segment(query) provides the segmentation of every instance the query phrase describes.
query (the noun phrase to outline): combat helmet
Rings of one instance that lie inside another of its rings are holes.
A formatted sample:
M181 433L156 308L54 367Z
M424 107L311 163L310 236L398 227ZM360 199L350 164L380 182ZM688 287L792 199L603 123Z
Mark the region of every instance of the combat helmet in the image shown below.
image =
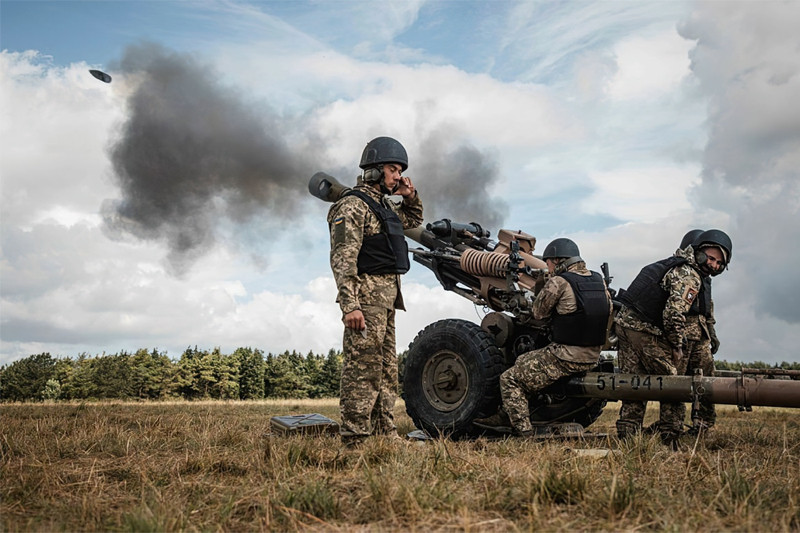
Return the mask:
M700 229L692 229L684 235L680 243L679 248L682 250L689 246L693 244L696 239L700 234L704 233L704 230Z
M566 238L557 238L549 243L546 247L542 255L542 259L565 258L570 258L580 255L579 249L576 243L570 239Z
M566 259L558 264L554 268L556 275L566 271L569 266L584 261L580 256L579 248L576 243L570 239L566 238L557 238L549 243L546 247L542 255L542 259Z
M359 167L365 170L364 175L364 181L368 183L373 183L379 181L382 175L382 165L389 163L395 163L400 165L404 172L408 167L408 157L405 149L401 143L394 139L389 137L377 137L367 143L362 154ZM377 172L371 172L370 169L377 169Z
M707 260L707 256L703 251L704 248L711 247L717 247L722 249L724 265L726 269L732 258L732 242L730 238L724 231L716 229L712 229L703 232L697 236L692 245L695 251L695 257L697 262L701 267L705 265ZM718 275L721 271L711 274Z

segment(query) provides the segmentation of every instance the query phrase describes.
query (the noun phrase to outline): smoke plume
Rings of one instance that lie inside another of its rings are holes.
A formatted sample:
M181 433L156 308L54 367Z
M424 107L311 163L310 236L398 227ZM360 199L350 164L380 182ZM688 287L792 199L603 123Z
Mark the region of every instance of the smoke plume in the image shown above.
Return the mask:
M176 53L153 43L129 47L116 68L133 87L127 102L127 117L109 151L115 178L122 194L119 200L107 200L102 207L105 233L113 238L126 234L142 239L165 242L169 249L167 259L175 274L184 273L198 257L222 240L222 228L227 228L228 234L243 233L256 221L273 229L286 226L286 222L304 211L299 203L313 200L307 193L308 178L317 171L331 171L324 160L326 144L315 136L313 126L297 117L284 117L262 104L248 104L238 91L221 83L221 75L189 55ZM421 139L404 139L425 202L426 218L446 217L461 221L476 221L491 229L501 223L504 204L490 198L488 191L497 179L497 167L488 156L467 145L457 146L451 139L459 138L456 131ZM356 164L363 146L354 147L353 160Z
M119 65L120 70L135 80L135 89L128 99L128 118L110 151L115 177L122 193L121 201L106 203L103 210L106 227L112 234L122 231L143 239L165 240L170 250L169 261L178 272L186 269L187 261L197 257L215 243L221 218L241 225L256 215L278 218L290 217L303 193L305 183L317 164L308 158L299 156L301 149L290 150L285 139L296 137L296 127L269 109L247 105L233 89L224 86L216 73L189 56L173 53L153 43L129 47Z
M448 218L458 222L475 222L495 233L500 227L507 211L507 202L491 196L491 191L499 179L498 165L491 156L468 144L456 145L450 140L455 132L443 129L429 135L421 141L419 151L413 162L414 171L419 168L420 178L414 182L419 186L424 203L426 221Z

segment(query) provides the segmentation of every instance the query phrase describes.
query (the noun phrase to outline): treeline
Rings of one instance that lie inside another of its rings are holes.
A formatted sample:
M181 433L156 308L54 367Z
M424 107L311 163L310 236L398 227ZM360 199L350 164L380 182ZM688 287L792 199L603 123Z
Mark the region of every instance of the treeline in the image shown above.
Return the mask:
M143 350L91 357L84 354L74 359L54 357L47 353L36 354L0 367L0 401L71 400L115 399L119 400L206 399L319 398L338 396L342 361L342 353L331 350L324 356L310 352L304 356L294 351L275 355L250 348L240 348L229 354L223 354L219 349L199 351L196 347L185 350L178 361L171 360L165 352Z
M141 349L133 353L104 354L93 357L84 354L74 358L54 357L47 353L36 354L0 367L0 401L77 400L115 399L120 400L205 399L321 398L339 396L342 353L331 349L325 356L310 352L304 356L294 351L287 351L276 355L251 348L239 348L229 355L218 350L199 350L195 347L185 350L178 361L171 360L165 352ZM739 370L743 368L800 370L799 362L783 362L779 364L730 362L721 360L714 363L718 370ZM406 352L399 356L401 375Z
M800 362L788 362L784 361L779 364L771 364L759 361L752 363L745 363L737 361L732 363L723 360L721 361L715 361L715 370L721 370L740 371L744 368L750 368L762 370L772 369L793 370L800 370Z

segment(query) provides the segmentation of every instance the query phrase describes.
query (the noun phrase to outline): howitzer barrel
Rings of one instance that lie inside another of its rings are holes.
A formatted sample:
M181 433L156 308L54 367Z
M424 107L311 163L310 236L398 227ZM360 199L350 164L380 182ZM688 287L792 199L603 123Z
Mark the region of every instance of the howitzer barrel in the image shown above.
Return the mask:
M742 407L763 406L800 408L800 381L781 379L772 379L761 376L742 375L736 378L692 376L646 375L615 373L589 373L569 379L566 386L568 395L579 397L588 397L615 400L681 402L692 402L695 394L707 398L715 404L737 405Z

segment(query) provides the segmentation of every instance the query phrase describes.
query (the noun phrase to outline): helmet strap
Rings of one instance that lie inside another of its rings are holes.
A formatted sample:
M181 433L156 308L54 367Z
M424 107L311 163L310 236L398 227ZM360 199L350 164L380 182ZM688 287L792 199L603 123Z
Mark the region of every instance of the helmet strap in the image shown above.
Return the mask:
M563 260L557 265L555 269L555 273L558 274L565 272L569 266L584 261L580 256L572 256L574 257L567 258Z

